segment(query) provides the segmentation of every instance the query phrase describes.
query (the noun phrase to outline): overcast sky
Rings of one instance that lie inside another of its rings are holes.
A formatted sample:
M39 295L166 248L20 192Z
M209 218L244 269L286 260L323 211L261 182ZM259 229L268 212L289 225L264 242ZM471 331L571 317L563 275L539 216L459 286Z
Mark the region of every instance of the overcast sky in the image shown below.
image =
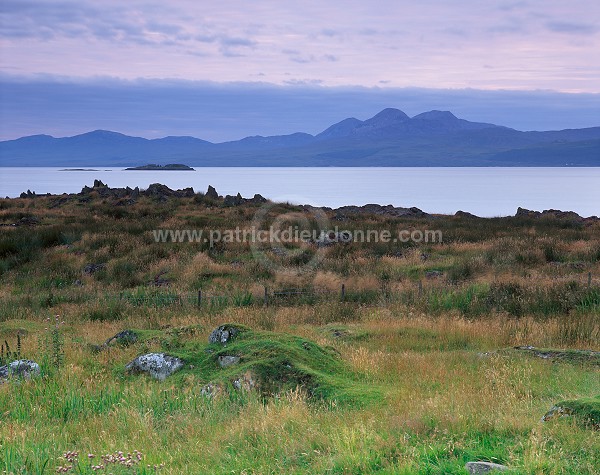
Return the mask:
M100 127L144 136L191 135L218 141L260 133L264 135L300 130L314 133L333 122L349 116L365 119L384 107L398 107L411 115L430 109L449 109L466 119L491 121L527 130L600 125L600 3L596 0L557 0L491 1L475 0L363 1L345 0L284 2L279 0L178 1L1 0L2 47L0 53L1 139L36 133L64 136Z

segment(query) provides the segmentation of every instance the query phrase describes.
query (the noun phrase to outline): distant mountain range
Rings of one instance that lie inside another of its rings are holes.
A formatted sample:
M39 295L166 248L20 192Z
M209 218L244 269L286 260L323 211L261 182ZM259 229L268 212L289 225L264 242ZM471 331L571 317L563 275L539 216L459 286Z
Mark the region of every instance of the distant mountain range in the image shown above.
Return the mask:
M387 108L366 121L349 118L333 125L315 136L305 133L276 136L254 136L231 142L214 143L188 136L151 139L129 136L114 132L99 130L71 137L57 138L47 135L36 135L0 142L0 166L135 166L150 163L161 165L172 163L184 163L191 166L456 166L600 166L600 127L537 132L533 131L525 132L493 124L472 122L458 118L448 111L430 111L411 117L397 109Z

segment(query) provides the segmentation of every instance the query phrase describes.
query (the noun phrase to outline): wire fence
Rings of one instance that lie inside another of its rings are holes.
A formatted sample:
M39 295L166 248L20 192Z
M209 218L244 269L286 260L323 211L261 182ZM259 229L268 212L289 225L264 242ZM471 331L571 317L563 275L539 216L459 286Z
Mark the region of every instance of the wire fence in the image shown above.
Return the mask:
M115 292L95 290L91 291L82 287L2 297L0 301L0 321L25 317L27 309L45 310L63 305L82 305L92 319L118 318L128 307L184 309L188 311L201 310L216 311L228 307L259 307L315 305L322 303L340 303L346 305L377 305L400 304L428 312L455 310L466 315L483 315L496 311L516 316L527 314L546 316L559 314L566 315L577 312L600 314L600 287L590 274L580 282L558 282L553 285L539 284L532 280L531 284L496 282L468 282L453 284L436 280L432 281L422 280L404 284L404 288L393 288L391 283L384 284L379 288L350 288L344 284L337 288L272 288L265 286L262 291L233 290L229 293L204 290L184 291L166 287L156 288L140 288Z

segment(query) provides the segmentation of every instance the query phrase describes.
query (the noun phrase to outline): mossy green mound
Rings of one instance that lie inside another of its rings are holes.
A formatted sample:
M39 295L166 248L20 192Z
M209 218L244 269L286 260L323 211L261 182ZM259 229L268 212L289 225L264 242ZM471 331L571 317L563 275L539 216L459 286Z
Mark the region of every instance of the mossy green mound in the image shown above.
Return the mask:
M594 428L600 431L600 395L595 397L583 398L572 400L567 400L559 402L543 417L545 421L562 416L572 416L579 422L585 426Z
M350 369L335 349L321 346L309 340L294 335L264 331L256 331L240 325L228 325L227 328L234 328L238 330L234 339L224 344L219 343L205 344L194 339L180 342L180 346L170 344L171 348L165 348L170 355L178 357L185 361L185 368L172 377L182 379L188 374L193 374L212 386L228 392L243 387L248 388L247 382L252 379L251 386L263 397L271 397L300 387L310 398L341 404L365 404L379 399L379 392L368 385L360 375Z

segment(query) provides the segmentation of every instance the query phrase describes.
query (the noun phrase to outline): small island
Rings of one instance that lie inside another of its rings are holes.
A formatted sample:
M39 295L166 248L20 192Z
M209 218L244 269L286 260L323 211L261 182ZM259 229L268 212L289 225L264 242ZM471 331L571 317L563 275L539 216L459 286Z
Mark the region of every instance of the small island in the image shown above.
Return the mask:
M177 171L195 171L195 169L186 165L182 164L169 164L165 165L151 164L140 166L127 168L124 170L145 171L150 170L154 171L154 170Z

